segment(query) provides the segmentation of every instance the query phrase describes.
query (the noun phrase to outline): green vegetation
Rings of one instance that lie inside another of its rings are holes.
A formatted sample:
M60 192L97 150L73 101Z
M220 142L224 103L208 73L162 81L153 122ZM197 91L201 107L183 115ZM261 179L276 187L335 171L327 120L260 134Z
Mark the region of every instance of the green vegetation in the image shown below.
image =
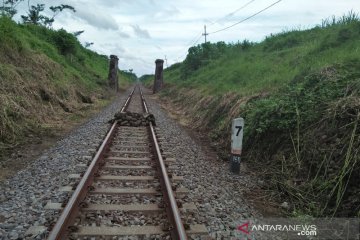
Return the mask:
M108 64L108 57L98 54L83 47L73 34L68 33L64 30L53 30L45 27L32 24L17 24L7 17L0 17L0 143L0 157L8 149L26 140L26 136L36 135L50 126L65 124L67 119L71 119L71 115L81 111L88 104L94 103L98 106L102 105L108 96L112 96L107 88ZM133 74L120 72L120 86L125 89L137 77Z
M45 4L37 4L37 6L32 5L29 9L28 15L26 16L22 15L21 18L22 18L24 23L47 26L51 27L55 19L54 18L61 12L66 9L76 12L76 10L71 6L62 4L58 6L51 6L49 9L53 12L53 16L50 18L41 14L45 9Z
M318 69L329 64L339 63L359 56L359 24L355 14L350 13L350 15L337 21L324 21L322 25L312 29L303 31L295 30L272 35L259 43L252 43L245 41L234 44L217 43L213 44L209 43L196 46L189 49L189 53L183 63L173 65L163 74L168 83L175 83L188 88L198 87L209 94L222 94L226 92L233 91L243 96L247 96L260 92L271 92L287 84L294 78Z
M359 184L357 179L360 174L360 130L359 126L360 112L360 21L357 15L352 13L339 19L326 19L321 25L309 30L295 30L269 36L260 43L243 42L234 44L204 44L190 48L189 53L183 63L175 64L164 71L165 88L161 95L182 110L186 117L191 120L192 127L209 132L209 135L216 144L218 152L224 159L228 159L229 135L232 119L239 116L245 119L244 151L243 158L265 181L267 187L273 190L270 197L280 202L287 201L291 206L287 214L295 216L303 215L322 216L360 216ZM147 75L144 79L148 85L152 84L153 77Z
M17 13L16 7L24 0L3 0L1 5L0 6L0 16L5 16L11 18Z

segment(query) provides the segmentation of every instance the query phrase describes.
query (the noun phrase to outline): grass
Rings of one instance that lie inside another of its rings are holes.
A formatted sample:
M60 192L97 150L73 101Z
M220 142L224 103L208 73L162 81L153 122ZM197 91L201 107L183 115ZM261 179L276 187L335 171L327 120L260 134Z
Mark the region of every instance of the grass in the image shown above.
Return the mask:
M263 42L255 43L244 49L242 43L228 45L224 52L220 57L208 60L208 63L195 71L190 72L184 77L183 73L186 67L186 62L189 57L185 60L183 64L172 66L164 73L164 78L170 84L174 84L190 88L195 87L200 88L204 93L211 94L222 94L229 91L233 91L243 96L248 96L260 92L274 92L279 88L289 83L291 80L305 72L310 72L330 64L338 63L355 58L359 58L360 44L359 22L353 12L348 15L349 16L340 19L334 23L321 24L325 27L318 26L312 29L303 31L295 30L284 32L267 37ZM206 44L201 44L198 48Z
M229 156L228 149L230 145L229 133L232 119L240 116L245 119L243 158L265 181L279 202L288 201L291 207L286 214L294 216L310 215L320 217L328 216L349 217L360 217L359 187L356 180L360 173L359 155L360 147L360 131L358 126L360 110L360 21L357 14L352 12L338 19L329 18L313 29L303 30L296 29L271 35L259 43L242 42L237 44L209 43L196 46L190 49L184 62L173 65L164 71L165 88L160 96L169 101L185 114L193 128L207 132L213 141L220 156L226 160ZM141 78L147 85L151 86L153 79L152 75Z
M0 158L10 149L22 142L26 142L28 136L43 132L44 127L51 123L76 120L84 110L94 107L89 106L89 98L97 106L102 105L103 100L112 96L107 86L108 66L109 61L108 57L84 48L74 36L64 30L54 30L39 26L18 24L6 17L0 17L0 149ZM136 75L119 71L120 84L121 88L125 88L133 82Z

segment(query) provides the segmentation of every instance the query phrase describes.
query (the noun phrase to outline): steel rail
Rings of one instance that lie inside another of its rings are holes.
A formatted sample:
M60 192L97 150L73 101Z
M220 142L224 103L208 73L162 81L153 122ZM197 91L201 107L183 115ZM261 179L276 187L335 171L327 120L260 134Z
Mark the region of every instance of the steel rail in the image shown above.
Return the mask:
M68 233L68 228L72 225L77 214L81 207L81 204L85 198L87 194L90 189L90 187L94 180L94 177L99 168L99 164L104 158L106 152L116 131L117 120L115 121L109 131L87 170L80 181L75 190L61 214L56 224L53 228L49 235L48 240L59 240L64 239ZM129 95L124 105L121 110L121 112L124 112L128 106L136 86Z
M188 239L181 219L180 214L171 184L167 172L163 157L162 157L160 149L155 133L153 124L149 121L149 126L152 140L154 145L160 171L160 181L162 186L161 188L163 192L165 202L169 205L166 209L168 217L172 223L174 228L170 230L173 236L173 239L178 240L186 240ZM143 93L140 86L139 86L143 107L146 113L148 113L148 108L144 98Z
M125 102L124 106L121 108L121 112L125 112L125 111L127 108L130 102L131 97L132 97L136 87L138 86L136 85L133 89L131 93L129 95Z

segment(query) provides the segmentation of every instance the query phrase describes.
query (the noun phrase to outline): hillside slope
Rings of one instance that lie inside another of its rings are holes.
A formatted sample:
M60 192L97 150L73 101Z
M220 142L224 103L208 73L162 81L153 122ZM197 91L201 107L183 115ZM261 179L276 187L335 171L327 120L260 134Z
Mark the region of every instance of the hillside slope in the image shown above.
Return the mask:
M360 174L360 130L359 126L360 110L360 24L358 16L352 13L337 20L333 19L324 21L321 26L305 31L298 30L272 35L259 43L244 42L235 44L209 43L190 48L187 56L183 63L175 64L164 71L165 88L160 95L187 119L190 127L208 133L215 147L224 160L228 159L229 154L231 119L241 116L245 119L244 151L243 160L264 179L263 190L271 189L272 193L266 197L280 203L288 202L287 214L295 216L307 214L315 216L360 216L360 189L357 180ZM151 76L144 76L146 84L151 85L153 80Z
M89 110L97 108L105 104L112 95L107 87L108 57L100 55L81 46L76 37L64 30L52 30L41 26L17 24L8 18L0 17L0 145L0 158L9 150L20 144L28 141L32 137L66 125L80 118ZM125 72L120 72L120 86L124 88L130 84L136 76Z

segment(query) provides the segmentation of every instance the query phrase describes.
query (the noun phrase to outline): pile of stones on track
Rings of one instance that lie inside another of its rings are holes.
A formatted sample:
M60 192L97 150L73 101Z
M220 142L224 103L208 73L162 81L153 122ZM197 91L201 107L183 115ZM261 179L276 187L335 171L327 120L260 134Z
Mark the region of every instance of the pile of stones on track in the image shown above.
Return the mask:
M108 122L112 123L116 121L121 125L119 126L129 126L133 127L148 126L151 121L155 127L156 126L155 122L155 118L153 114L147 113L141 114L143 113L129 112L118 112L113 116L115 117Z

